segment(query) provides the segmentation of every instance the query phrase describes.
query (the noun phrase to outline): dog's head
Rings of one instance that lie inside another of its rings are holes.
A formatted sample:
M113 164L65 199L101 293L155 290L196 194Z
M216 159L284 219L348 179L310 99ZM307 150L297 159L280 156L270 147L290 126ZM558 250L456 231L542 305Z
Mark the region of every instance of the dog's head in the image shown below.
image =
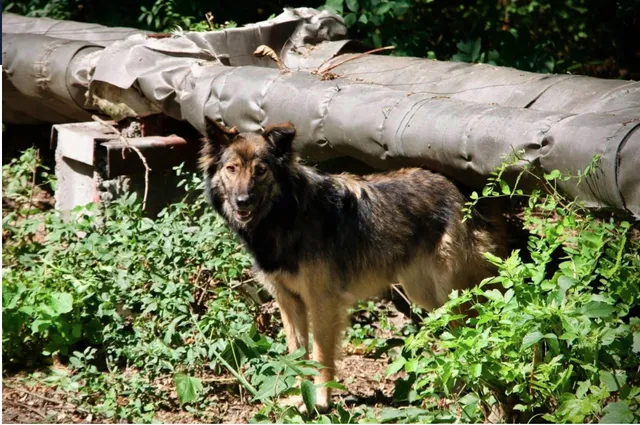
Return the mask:
M268 213L280 193L277 176L294 161L292 144L296 131L291 122L266 128L262 134L252 133L239 133L235 128L231 129L226 128L213 121L206 118L206 136L200 159L200 166L204 172L207 194L213 205L226 216L231 223L242 228L251 223L256 223Z

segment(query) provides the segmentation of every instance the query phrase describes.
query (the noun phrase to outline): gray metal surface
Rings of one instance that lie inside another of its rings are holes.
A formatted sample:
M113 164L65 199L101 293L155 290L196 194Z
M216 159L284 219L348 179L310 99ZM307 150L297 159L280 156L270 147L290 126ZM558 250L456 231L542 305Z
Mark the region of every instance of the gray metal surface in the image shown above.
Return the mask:
M344 25L339 17L309 9L289 10L276 19L242 28L209 33L186 33L172 38L150 39L139 34L110 44L102 51L92 44L46 39L23 41L23 35L2 42L9 96L3 99L3 119L18 120L23 112L36 119L58 122L82 119L82 109L98 109L116 118L164 113L203 130L205 115L245 131L258 131L272 123L291 121L299 128L295 144L305 158L312 161L349 156L382 170L416 164L440 171L475 187L481 186L491 171L502 162L504 155L521 149L541 174L557 168L574 174L588 166L595 154L602 156L599 170L579 186L570 181L561 187L571 196L579 198L589 206L611 208L640 216L640 83L564 75L541 75L495 66L442 62L413 58L346 55L366 49L361 44L344 40ZM272 46L289 70L280 72L268 58L253 58L252 51L261 44ZM20 71L33 69L49 60L52 83L45 84ZM330 73L318 73L316 68L334 66ZM27 98L35 107L23 105Z
M31 34L3 34L2 40L3 54L2 74L3 94L3 121L8 123L31 124L45 122L54 123L90 120L90 115L83 107L83 101L89 82L87 69L82 66L82 58L102 48L85 41L66 40Z
M368 56L347 60L357 55L344 55L331 60L328 65L348 60L332 70L344 78L366 85L376 85L398 90L435 96L444 96L463 101L541 110L579 114L590 113L609 113L634 117L640 116L640 82L600 79L576 75L560 75L540 74L483 64L472 64L403 57Z

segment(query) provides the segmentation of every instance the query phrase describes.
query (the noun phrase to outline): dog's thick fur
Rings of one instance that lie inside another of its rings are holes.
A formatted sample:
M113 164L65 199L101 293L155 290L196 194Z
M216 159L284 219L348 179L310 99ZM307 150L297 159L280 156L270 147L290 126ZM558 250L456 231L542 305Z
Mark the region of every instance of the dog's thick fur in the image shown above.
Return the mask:
M500 221L477 216L463 223L461 213L465 199L456 186L444 177L422 169L414 168L361 177L349 175L330 175L298 163L291 146L296 132L290 123L268 128L261 134L239 133L209 121L200 164L205 176L206 191L211 203L243 240L254 258L257 276L274 296L280 308L290 352L302 347L308 348L308 318L313 326L313 359L324 365L318 383L334 380L335 355L348 307L359 299L379 294L395 282L400 282L411 300L427 310L443 305L452 290L471 287L492 274L494 269L482 256L483 251L505 256L504 229ZM317 408L325 411L330 400L330 389L318 388Z

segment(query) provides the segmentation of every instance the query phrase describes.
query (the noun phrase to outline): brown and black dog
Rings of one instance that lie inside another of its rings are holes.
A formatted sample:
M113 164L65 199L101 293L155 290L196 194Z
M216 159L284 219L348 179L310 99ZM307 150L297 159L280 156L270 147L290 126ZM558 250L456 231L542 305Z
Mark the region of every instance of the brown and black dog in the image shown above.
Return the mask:
M254 259L257 278L274 296L280 308L290 351L303 347L308 350L309 318L313 329L313 359L324 365L316 383L324 383L334 379L335 358L348 307L359 299L380 294L394 282L400 282L411 300L427 310L439 307L446 302L451 290L472 287L495 271L482 254L487 251L502 257L506 254L506 240L501 219L484 219L478 215L463 223L461 210L466 199L453 183L444 177L423 169L413 168L361 177L346 174L330 175L300 164L291 148L296 132L290 123L269 127L261 134L236 132L207 119L207 133L200 161L205 178L207 196L212 204L244 242ZM320 411L327 410L330 400L330 388L319 387L316 408Z

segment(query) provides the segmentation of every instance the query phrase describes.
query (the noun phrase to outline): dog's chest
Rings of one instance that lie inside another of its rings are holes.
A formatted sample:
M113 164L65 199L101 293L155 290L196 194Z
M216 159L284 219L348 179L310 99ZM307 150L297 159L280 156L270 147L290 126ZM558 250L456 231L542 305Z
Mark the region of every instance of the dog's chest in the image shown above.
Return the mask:
M258 268L267 273L284 272L291 275L295 275L300 273L300 265L302 254L300 239L293 231L276 226L271 227L263 226L258 231L250 235L243 236L252 255L255 263Z
M297 272L292 273L281 270L273 272L265 272L264 270L259 274L262 278L260 279L270 292L275 292L271 289L276 289L276 292L284 289L297 295L304 295L308 293L308 286L312 284L309 274L299 268Z

